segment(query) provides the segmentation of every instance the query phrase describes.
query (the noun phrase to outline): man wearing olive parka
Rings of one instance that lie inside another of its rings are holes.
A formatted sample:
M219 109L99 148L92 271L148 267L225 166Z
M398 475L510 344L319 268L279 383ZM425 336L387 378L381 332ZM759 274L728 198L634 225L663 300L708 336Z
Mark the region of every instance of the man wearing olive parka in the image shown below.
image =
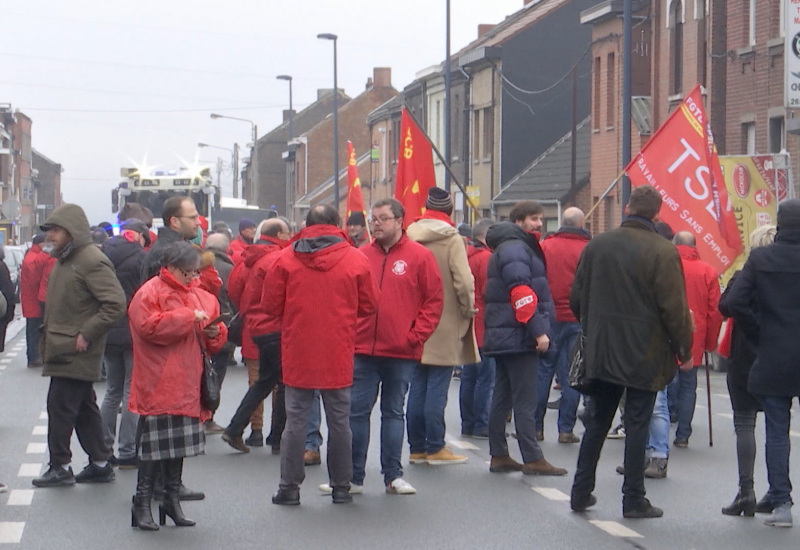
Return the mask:
M41 228L47 234L45 248L57 261L49 278L40 350L44 364L43 375L51 377L47 400L48 424L49 470L32 482L36 487L46 487L72 485L77 482L95 483L113 481L114 473L109 463L110 451L103 438L102 423L92 382L101 380L101 365L107 330L125 313L126 299L109 258L92 243L89 223L81 206L66 203L52 212ZM70 442L73 429L77 432L80 443L90 460L89 465L77 476L72 476Z

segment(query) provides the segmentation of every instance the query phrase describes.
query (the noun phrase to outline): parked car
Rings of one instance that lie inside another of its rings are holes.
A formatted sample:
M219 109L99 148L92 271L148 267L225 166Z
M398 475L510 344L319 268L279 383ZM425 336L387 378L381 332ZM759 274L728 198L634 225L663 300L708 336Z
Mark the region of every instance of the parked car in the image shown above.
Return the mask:
M5 251L5 256L4 260L9 270L12 282L14 283L15 289L16 302L20 303L20 291L19 280L22 262L24 256L28 247L22 246L10 245L4 247Z

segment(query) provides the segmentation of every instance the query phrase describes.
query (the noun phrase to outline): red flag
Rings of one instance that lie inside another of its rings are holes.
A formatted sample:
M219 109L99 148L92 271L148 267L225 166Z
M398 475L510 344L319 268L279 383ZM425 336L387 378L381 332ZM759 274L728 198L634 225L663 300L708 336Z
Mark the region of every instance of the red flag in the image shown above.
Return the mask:
M355 151L352 142L347 141L348 149L347 184L346 215L346 219L354 212L363 212L366 220L366 213L357 166L357 161Z
M651 185L659 191L664 200L659 217L676 231L689 231L694 233L701 258L713 266L719 275L725 272L742 251L743 246L724 181L703 101L700 85L697 85L663 124L626 168L632 186Z
M425 136L404 108L402 112L400 139L400 144L396 177L395 198L402 203L405 209L404 228L411 224L424 213L428 190L436 185L433 163L433 153L432 148Z

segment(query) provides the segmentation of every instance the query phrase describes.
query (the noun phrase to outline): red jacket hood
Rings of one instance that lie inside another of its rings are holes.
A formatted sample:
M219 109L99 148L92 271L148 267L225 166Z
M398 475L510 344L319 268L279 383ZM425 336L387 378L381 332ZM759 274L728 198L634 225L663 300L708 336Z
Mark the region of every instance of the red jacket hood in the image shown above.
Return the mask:
M700 256L697 248L689 245L677 245L677 248L682 259L691 260L699 260Z
M242 260L247 267L250 268L265 254L275 245L269 244L253 244L247 246L242 253Z
M306 228L299 232L292 246L294 256L307 267L319 271L330 271L339 263L351 247L348 235L341 229L335 226L327 225L315 225Z

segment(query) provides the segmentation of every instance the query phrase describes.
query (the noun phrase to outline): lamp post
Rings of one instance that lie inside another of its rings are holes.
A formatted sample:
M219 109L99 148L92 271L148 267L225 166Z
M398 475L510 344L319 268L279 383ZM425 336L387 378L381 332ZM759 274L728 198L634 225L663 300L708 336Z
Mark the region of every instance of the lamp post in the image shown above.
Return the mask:
M251 158L252 160L252 178L251 201L258 206L258 143L257 126L252 120L214 113L210 113L210 118L214 119L218 119L222 118L241 121L249 123L251 125L253 142ZM237 197L236 187L234 187L234 198Z
M275 77L279 80L287 81L289 85L289 133L287 143L294 139L294 131L293 118L294 114L293 110L292 83L293 79L291 75L284 75L286 74ZM294 174L294 170L292 170L287 173L286 180L286 215L289 216L293 203L293 180L291 179L289 174ZM294 218L293 213L290 219Z
M338 213L339 207L339 166L338 161L339 157L338 144L338 83L337 60L337 43L338 39L337 35L329 33L317 34L318 39L333 40L333 49L334 55L333 59L334 71L334 97L333 101L334 121L334 191L333 195L334 205Z
M233 149L204 143L199 143L196 145L200 148L214 148L229 151L232 155L232 168L233 198L238 198L238 144L234 143Z

